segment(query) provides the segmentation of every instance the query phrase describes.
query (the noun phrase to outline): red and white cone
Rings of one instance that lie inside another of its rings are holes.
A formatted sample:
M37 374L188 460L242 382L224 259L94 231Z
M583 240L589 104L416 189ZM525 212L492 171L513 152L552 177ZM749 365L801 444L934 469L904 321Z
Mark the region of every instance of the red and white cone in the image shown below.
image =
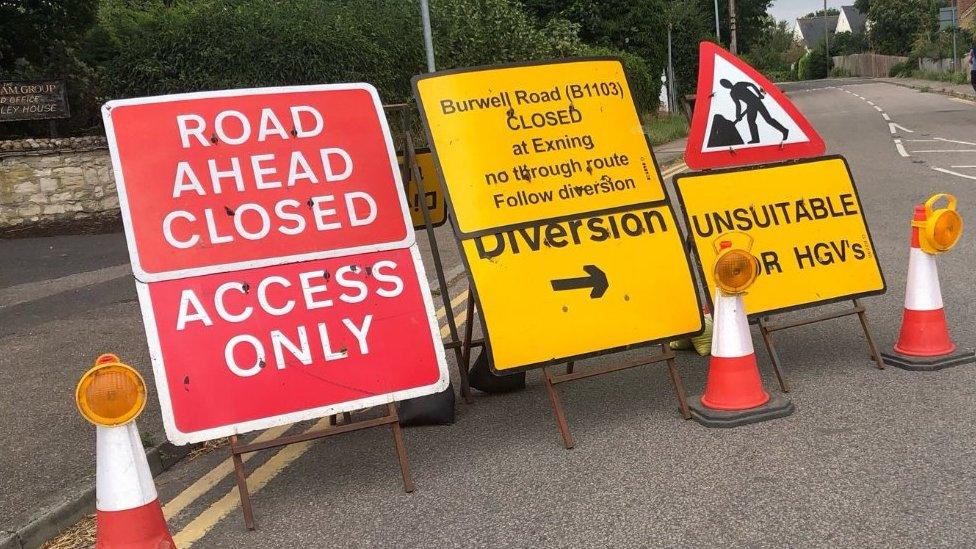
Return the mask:
M127 549L170 549L176 546L168 530L136 423L132 421L125 425L112 427L97 426L96 513L97 530L96 549L122 548Z
M705 392L700 398L693 398L689 406L695 420L708 427L732 427L786 416L796 411L793 403L780 393L771 397L764 389L759 371L742 295L726 295L717 288L714 303L715 307L711 354Z
M946 321L936 260L936 256L921 250L919 228L913 225L912 231L906 291L902 324L898 341L894 344L894 353L882 353L883 362L908 370L934 370L976 361L976 354L970 350L956 352L956 346L951 339ZM915 207L914 221L926 222L926 212L923 204Z

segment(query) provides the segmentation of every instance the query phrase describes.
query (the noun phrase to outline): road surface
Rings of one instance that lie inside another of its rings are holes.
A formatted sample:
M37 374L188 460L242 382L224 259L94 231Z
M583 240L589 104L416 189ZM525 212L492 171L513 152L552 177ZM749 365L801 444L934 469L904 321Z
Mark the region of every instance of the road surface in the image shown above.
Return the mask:
M408 429L405 437L417 491L403 494L388 430L376 430L255 454L246 462L259 530L245 532L225 449L182 462L156 480L177 542L201 547L424 546L450 547L589 546L971 546L976 543L976 472L972 466L976 445L976 365L925 373L873 369L855 318L845 318L777 335L798 412L787 418L730 430L710 430L680 419L665 367L644 367L559 387L578 447L564 451L537 371L529 374L527 390L502 396L479 396L473 405L460 405L455 426ZM7 420L0 460L0 516L24 517L56 497L63 486L82 482L94 472L93 431L72 410L71 393L77 376L95 353L113 349L147 372L146 349L130 279L122 276L46 296L36 280L84 272L117 274L103 269L126 264L120 235L52 240L48 255L37 260L27 243L0 242L0 250L15 272L4 268L0 296L27 295L29 300L2 308L0 382L17 390L0 392L0 414ZM865 300L878 342L889 349L899 329L907 266L909 223L914 205L936 191L954 192L963 218L976 221L976 105L881 83L850 79L783 86L824 137L830 151L849 159L888 283L888 294ZM962 347L975 345L972 274L976 248L968 234L957 248L939 259L943 292L954 337ZM683 353L678 362L686 386L693 395L703 389L707 362ZM163 439L155 403L139 422L152 440ZM581 366L633 359L643 351L586 360ZM758 354L768 390L776 389L761 347ZM463 295L464 282L459 278L451 296Z

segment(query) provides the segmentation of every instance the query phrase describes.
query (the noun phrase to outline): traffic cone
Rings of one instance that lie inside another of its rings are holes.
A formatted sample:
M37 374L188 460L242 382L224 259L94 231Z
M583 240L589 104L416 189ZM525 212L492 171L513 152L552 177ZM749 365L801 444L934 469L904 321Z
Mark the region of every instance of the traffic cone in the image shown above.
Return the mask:
M742 294L728 295L716 288L713 332L709 369L705 392L701 397L693 398L689 405L694 419L706 427L733 427L782 417L792 414L795 410L793 403L780 393L772 396L763 389L743 301Z
M97 466L96 473L96 549L124 548L129 549L170 549L176 546L168 530L136 423L132 421L124 425L109 427L100 425L96 427Z
M917 205L914 213L905 300L901 330L892 352L882 352L884 362L906 370L929 371L976 361L976 353L972 350L959 351L951 339L946 321L935 255L921 250L919 226L927 220L925 205Z

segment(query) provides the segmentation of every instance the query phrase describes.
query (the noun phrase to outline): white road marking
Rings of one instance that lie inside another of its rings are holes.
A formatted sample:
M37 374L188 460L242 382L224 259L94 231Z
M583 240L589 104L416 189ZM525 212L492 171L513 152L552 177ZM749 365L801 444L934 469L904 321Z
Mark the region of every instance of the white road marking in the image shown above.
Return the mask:
M892 133L894 133L894 128L897 128L905 132L910 133L914 133L914 130L912 130L893 122L889 122L889 127L892 128Z
M77 273L54 279L25 283L0 289L0 309L49 297L61 293L133 275L130 266L126 264L85 272Z
M900 139L895 139L894 142L898 151L901 156L906 157L910 157L909 153L906 150Z
M874 105L874 109L879 112L883 112L883 109L881 107L875 106Z
M972 180L976 180L976 176L972 176L963 174L942 168L932 166L932 169L937 171L955 176Z
M882 113L882 116L884 120L889 121L891 120L890 116L886 113Z
M904 141L911 142L935 142L939 140L935 139L907 139Z
M870 105L875 106L875 102L874 104L873 102L869 100L866 102Z
M912 153L965 153L976 152L976 149L933 149L931 150L920 150L912 151Z
M976 143L964 141L948 139L944 138L935 138L936 140L946 142L961 144L973 146L976 146Z
M949 167L956 168L976 168L976 165L954 165L952 166Z

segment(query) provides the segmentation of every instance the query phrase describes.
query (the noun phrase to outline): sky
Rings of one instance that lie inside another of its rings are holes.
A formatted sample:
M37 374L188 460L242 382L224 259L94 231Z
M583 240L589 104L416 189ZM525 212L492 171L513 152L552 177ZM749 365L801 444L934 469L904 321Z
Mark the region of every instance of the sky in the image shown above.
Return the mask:
M823 9L823 0L774 0L773 4L768 11L772 15L778 20L785 20L793 24L796 18L818 10ZM853 5L854 0L828 0L827 3L828 8L838 8L843 5Z

